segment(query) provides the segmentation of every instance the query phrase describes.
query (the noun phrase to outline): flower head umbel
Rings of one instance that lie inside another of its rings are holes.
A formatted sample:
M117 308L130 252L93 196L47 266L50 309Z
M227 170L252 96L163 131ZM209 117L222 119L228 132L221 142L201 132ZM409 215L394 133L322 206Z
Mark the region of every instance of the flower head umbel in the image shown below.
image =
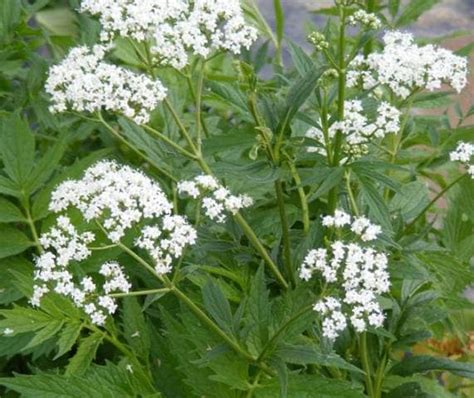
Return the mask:
M96 279L89 275L77 278L72 271L71 265L85 260L92 256L93 250L90 245L97 241L98 234L104 234L114 247L122 245L121 241L133 227L138 227L139 232L135 240L135 246L148 252L154 263L156 273L161 275L171 271L173 260L181 257L185 248L195 243L197 235L195 230L184 217L172 213L172 206L158 184L146 175L127 166L120 165L112 161L102 161L87 169L82 179L65 181L53 192L49 208L53 213L60 213L54 226L40 237L40 243L45 250L35 261L35 277L36 285L30 303L38 306L43 295L51 291L67 296L88 314L93 322L100 325L104 323L107 315L114 313L117 307L113 293L127 293L131 287L122 267L117 262L109 262L102 265L99 272L102 278ZM68 216L64 214L71 209L80 213L82 217L81 228L76 227Z
M195 199L202 198L202 206L206 215L212 220L215 220L220 223L225 221L226 216L225 211L235 214L240 210L248 207L253 204L253 199L246 195L232 195L230 191L219 183L214 177L207 175L200 175L191 180L183 181L178 184L178 192L189 196Z
M382 102L378 107L375 117L371 119L366 115L361 100L350 100L344 102L344 119L333 123L328 130L328 138L333 139L338 131L342 133L346 144L343 151L351 157L357 157L366 152L367 152L367 146L373 139L380 139L384 137L388 134L397 133L400 127L400 111L386 102ZM321 145L317 148L312 146L307 148L308 152L316 152L326 156L325 140L323 132L319 128L313 127L306 132L306 137L316 141Z
M471 160L474 155L474 144L463 142L459 142L455 150L450 153L450 161L457 161L463 164L467 169L468 174L474 179L474 164Z
M102 39L107 41L111 40L116 36L131 38L138 41L151 40L151 54L155 61L163 65L169 65L180 70L188 64L190 53L207 58L214 50L226 50L238 55L243 47L248 49L257 38L257 30L246 23L241 5L239 0L149 0L145 1L131 0L82 0L81 11L97 15L102 25Z
M380 85L388 86L394 93L402 98L406 98L417 89L426 89L432 91L440 88L443 83L449 84L459 93L467 83L467 59L456 55L448 50L431 45L419 46L415 44L413 36L409 33L403 33L399 31L390 31L385 34L383 39L385 46L382 52L369 54L366 58L360 55L355 58L350 65L351 70L347 73L347 86L352 87L361 82L365 90Z
M357 332L365 331L368 326L379 327L383 324L384 316L377 299L379 295L387 292L390 286L389 275L387 271L388 259L386 255L377 251L364 243L375 240L382 231L380 227L363 216L354 218L343 211L336 210L334 216L323 216L323 225L327 227L350 231L355 239L347 240L335 240L329 243L327 248L314 249L309 251L300 269L300 278L308 280L315 274L320 274L331 295L324 297L314 305L314 310L323 315L323 335L330 339L335 339L346 326L349 320Z
M91 48L84 46L73 48L65 59L59 64L51 67L45 89L51 96L52 104L50 108L52 112L63 112L67 110L92 113L104 110L121 114L133 120L138 124L149 122L150 114L165 97L167 91L159 80L154 80L121 67L107 63L104 59L107 47L97 45Z

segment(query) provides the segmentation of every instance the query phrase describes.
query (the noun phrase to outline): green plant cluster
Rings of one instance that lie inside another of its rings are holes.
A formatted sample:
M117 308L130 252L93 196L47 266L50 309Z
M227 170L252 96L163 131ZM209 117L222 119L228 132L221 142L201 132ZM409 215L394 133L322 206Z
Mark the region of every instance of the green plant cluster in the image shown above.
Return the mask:
M169 89L168 98L153 112L150 124L139 126L123 116L111 114L51 114L44 86L49 66L60 61L73 45L97 43L100 27L96 20L78 12L78 0L0 0L0 364L2 397L89 397L339 398L444 398L473 396L473 352L469 350L469 332L474 330L474 309L463 293L473 281L474 233L474 181L448 156L459 141L474 141L474 128L466 123L474 109L462 110L451 91L416 92L406 100L386 97L403 113L401 131L371 146L367 154L351 162L343 162L342 136L336 135L328 157L306 151L306 130L322 119L343 117L343 102L358 95L371 107L370 95L344 85L347 65L358 52L367 54L380 48L378 32L366 31L353 35L345 22L358 8L377 13L386 27L405 28L438 1L336 1L333 7L314 11L326 17L325 27L317 29L329 44L324 51L309 52L284 37L285 16L279 0L274 1L276 28L273 32L254 0L244 1L246 16L259 29L262 40L238 59L221 52L206 60L196 58L182 71L154 66L144 57L146 45L118 39L112 57L117 64L160 78ZM55 222L48 206L52 191L60 182L81 177L85 169L105 157L135 166L156 180L198 230L198 244L187 251L165 284L148 273L146 254L120 246L101 251L77 267L92 272L104 261L118 259L130 276L134 292L121 299L118 313L101 328L91 323L87 316L61 295L48 294L37 309L28 304L33 290L34 258L42 252L38 237ZM379 298L386 317L384 327L359 334L349 327L333 342L323 337L320 317L312 308L324 288L318 277L306 282L299 279L298 270L309 249L325 246L330 233L322 225L321 218L338 208L366 215L385 231L377 247L390 256L391 293ZM233 191L251 194L255 205L217 225L201 216L195 203L178 197L176 183L204 172L215 176ZM448 356L429 342L454 338L462 349ZM456 53L467 56L472 49L472 43Z

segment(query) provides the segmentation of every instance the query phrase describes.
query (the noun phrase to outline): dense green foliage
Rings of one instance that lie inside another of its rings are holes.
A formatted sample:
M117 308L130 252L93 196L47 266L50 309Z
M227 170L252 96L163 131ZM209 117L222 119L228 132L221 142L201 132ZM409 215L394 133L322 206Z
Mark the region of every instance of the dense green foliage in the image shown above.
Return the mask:
M183 71L146 65L138 48L119 38L112 58L116 64L158 76L169 89L168 99L154 111L147 127L137 125L121 115L51 114L44 85L49 65L58 63L73 45L97 43L100 27L96 20L78 12L79 0L0 0L0 333L1 396L9 397L205 397L376 398L469 397L473 392L474 365L468 347L469 331L474 330L474 309L462 292L473 282L474 234L474 181L448 156L459 141L474 141L474 128L464 123L474 112L454 104L452 91L416 92L407 101L383 95L403 112L401 133L388 135L367 154L351 162L341 162L342 145L336 142L332 159L306 150L306 131L325 115L338 115L345 100L358 96L375 112L375 101L355 88L341 87L341 80L324 72L333 67L323 53L309 52L284 37L285 20L279 1L275 0L276 29L274 33L252 0L244 1L247 17L258 27L262 40L238 59L222 52L205 61L196 57ZM86 168L105 157L130 164L154 178L198 230L198 244L187 251L165 285L148 273L132 255L117 247L102 251L80 265L88 272L95 272L99 263L116 258L126 267L135 291L153 291L120 299L119 311L102 327L95 326L84 313L61 295L47 294L38 309L27 303L33 288L34 257L42 251L38 238L56 219L48 209L51 192L60 182L81 176ZM385 231L376 246L390 257L391 292L380 298L386 317L384 327L357 334L350 326L333 342L323 337L319 315L311 309L324 289L317 277L307 282L298 279L298 270L309 249L323 247L329 236L320 219L338 208L365 214ZM381 48L377 32L347 35L340 20L361 6L377 13L387 27L406 27L437 2L413 0L405 7L398 0L368 1L359 6L338 6L316 11L328 17L322 31L329 43L328 53L343 64L357 53ZM210 170L234 192L251 194L255 204L220 225L200 217L194 202L177 197L176 182ZM441 340L454 337L464 349L451 359L427 342ZM457 51L461 55L468 55L472 45ZM455 121L449 119L447 109L454 109Z

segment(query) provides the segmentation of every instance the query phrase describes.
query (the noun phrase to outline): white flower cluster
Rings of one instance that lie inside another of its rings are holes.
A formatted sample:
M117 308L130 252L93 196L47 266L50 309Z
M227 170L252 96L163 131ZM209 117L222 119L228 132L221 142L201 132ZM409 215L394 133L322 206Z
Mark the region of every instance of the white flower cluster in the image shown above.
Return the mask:
M368 144L372 138L383 138L386 134L397 133L400 127L400 111L387 103L383 102L378 106L375 120L370 121L368 117L364 114L364 109L360 100L351 100L344 103L344 120L333 123L328 130L328 138L333 140L338 130L344 135L346 143L346 151L355 156L362 154L367 151L366 144ZM324 144L324 136L322 131L316 127L312 127L305 133L306 137L317 141ZM326 156L326 147L309 147L307 152L316 152Z
M443 83L449 84L459 93L467 83L467 59L456 55L448 50L431 45L419 46L414 43L413 35L396 31L386 32L383 38L385 46L382 52L369 54L366 58L361 55L355 57L350 66L352 68L347 75L347 85L352 88L362 81L364 89L368 90L380 84L388 86L394 93L402 98L406 98L417 89L426 89L432 91L440 88Z
M92 322L99 325L103 325L106 319L106 314L112 314L116 311L117 305L114 298L109 295L113 293L127 293L131 287L121 267L116 263L107 263L102 265L100 272L104 278L104 282L98 286L90 276L85 276L78 282L74 280L74 276L68 267L71 263L83 261L90 256L91 252L87 245L95 241L95 235L91 232L79 233L67 216L60 216L57 220L57 224L40 237L40 242L45 251L35 261L35 273L34 278L36 283L30 301L32 305L39 306L43 296L51 291L69 297L75 305L84 310L90 317ZM99 290L103 291L104 295L98 295Z
M369 325L373 327L381 327L385 318L377 299L379 295L388 292L390 286L389 275L387 270L388 260L386 255L378 252L371 247L365 247L358 243L337 240L329 244L328 248L311 249L305 258L300 270L300 279L308 280L316 273L320 273L325 283L330 284L331 292L336 292L336 297L332 296L324 297L314 305L314 309L324 317L323 324L323 335L330 339L335 339L346 326L348 319L357 332L364 332ZM323 226L339 228L348 228L365 243L374 240L381 232L380 226L373 224L365 216L353 218L342 210L336 210L334 216L327 216L323 218Z
M107 63L104 59L107 47L97 45L91 48L84 46L73 48L65 59L59 64L51 67L45 88L52 98L52 104L50 108L51 112L63 112L69 109L79 112L86 112L93 113L104 109L108 111L119 113L133 120L138 124L149 122L150 112L154 110L160 101L164 99L167 91L159 80L154 81L143 75L138 74L124 68Z
M215 220L220 223L225 221L226 216L225 211L235 214L242 209L253 205L253 201L248 195L232 195L228 189L219 184L217 180L213 177L208 175L199 175L192 180L182 181L178 184L178 193L187 195L195 199L202 197L202 206L206 214L211 220Z
M353 15L349 16L348 21L350 25L355 25L359 23L365 27L369 29L375 30L380 28L382 24L380 20L376 15L372 13L368 13L364 10L357 10Z
M456 161L460 162L466 166L469 175L474 179L474 163L471 163L471 159L474 155L474 144L464 142L460 142L455 150L450 153L450 161Z
M141 233L135 241L137 247L148 251L155 264L155 269L158 274L170 273L172 261L181 256L185 247L195 243L197 236L196 231L183 217L172 214L172 206L157 183L142 173L127 166L122 166L112 161L102 161L87 169L82 179L65 181L53 192L49 208L52 212L60 213L72 208L78 210L88 225L95 229L100 228L109 240L118 245L128 230L135 226L141 226ZM88 245L96 240L95 234L89 231L79 232L68 217L60 215L57 220L57 225L41 236L40 243L46 251L37 258L35 277L37 281L31 301L32 305L39 305L42 296L51 290L71 298L75 304L86 312L94 323L101 325L105 322L106 314L114 313L117 306L111 293L127 293L131 287L121 267L116 263L104 263L99 271L105 282L99 287L90 276L86 276L78 283L74 283L74 277L68 267L71 263L83 261L91 256L92 252ZM97 290L102 290L105 294L99 295ZM142 226L145 221L152 224Z
M138 41L152 40L153 44L151 51L156 61L163 65L170 65L178 69L185 67L188 63L190 53L204 57L208 57L213 50L228 50L235 54L240 53L242 47L248 49L257 38L257 32L255 28L247 25L239 0L90 0L83 0L80 10L98 16L103 27L102 40L111 40L117 35L134 39Z

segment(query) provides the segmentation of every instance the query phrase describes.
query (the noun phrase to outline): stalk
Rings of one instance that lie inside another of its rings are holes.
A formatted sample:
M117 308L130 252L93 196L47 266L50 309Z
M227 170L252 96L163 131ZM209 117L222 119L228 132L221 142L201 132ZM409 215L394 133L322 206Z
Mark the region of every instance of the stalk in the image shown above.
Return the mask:
M464 178L468 176L468 174L466 173L460 176L453 181L448 185L433 198L425 207L418 216L407 225L405 231L408 232L421 217L423 217L428 210L453 187Z
M302 209L303 217L302 216L303 222L303 230L305 235L307 235L309 231L310 222L309 213L309 208L306 194L302 185L302 182L297 170L297 169L290 159L288 162L292 176L294 180L297 187L297 191L299 196Z
M359 347L360 353L363 369L365 373L365 381L366 385L367 393L370 398L375 398L374 394L372 376L372 371L370 363L368 354L367 339L367 333L363 332L359 337Z
M340 16L339 44L338 65L338 120L341 121L344 119L345 86L346 84L345 55L345 25L346 15L344 7L342 5L339 10ZM340 163L342 140L342 132L338 131L335 138L332 167L338 167ZM337 205L338 187L334 187L329 193L328 202L328 210L331 215L335 210Z
M286 211L285 206L283 189L282 185L282 181L279 179L275 181L275 188L282 227L283 253L284 262L288 276L291 282L295 287L296 282L293 270L291 258L291 247L289 233L289 225Z

